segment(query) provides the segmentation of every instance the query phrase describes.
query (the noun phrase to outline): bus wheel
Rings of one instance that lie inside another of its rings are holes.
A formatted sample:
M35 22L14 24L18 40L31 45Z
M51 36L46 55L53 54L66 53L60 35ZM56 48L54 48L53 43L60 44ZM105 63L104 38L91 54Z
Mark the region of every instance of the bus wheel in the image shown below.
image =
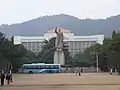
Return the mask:
M29 71L29 74L33 74L33 72L31 71Z

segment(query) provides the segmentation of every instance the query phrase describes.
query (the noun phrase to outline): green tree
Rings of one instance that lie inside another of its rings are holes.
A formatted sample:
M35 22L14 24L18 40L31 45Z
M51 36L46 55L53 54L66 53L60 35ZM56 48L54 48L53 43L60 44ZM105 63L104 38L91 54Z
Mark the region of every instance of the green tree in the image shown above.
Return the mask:
M21 45L14 45L13 43L13 39L9 40L6 38L5 39L5 35L2 33L0 33L0 38L1 36L0 41L2 41L2 43L0 43L0 65L1 67L0 68L8 68L9 65L12 65L14 70L15 68L17 70L20 66L21 65L25 63L33 62L31 61L35 59L35 54L30 51L28 51L28 50L24 48L24 46L20 44Z
M89 67L92 63L91 58L89 54L90 53L79 52L75 54L74 57L74 61L73 66L84 67Z
M116 33L115 30L112 35L111 42L107 44L108 48L107 46L108 50L107 52L109 63L108 61L109 65L111 65L115 67L120 66L120 62L119 58L120 54L120 32Z
M107 70L111 67L116 68L120 66L120 59L119 61L120 55L120 32L117 32L113 31L112 36L112 37L105 38L103 44L104 45L101 45L97 44L90 47L85 50L84 54L87 55L87 53L89 53L93 52L94 54L95 55L91 56L93 58L93 62L96 61L95 54L96 53L97 53L99 58L98 57L99 61L99 66L102 70L107 71L109 71ZM93 63L95 66L96 64L95 62L95 64ZM89 57L88 59L90 59Z
M43 45L42 49L37 58L38 59L37 62L51 63L53 63L54 57L54 53L56 49L55 47L55 43L56 37L54 37L49 40L50 41L44 40L44 47ZM64 46L63 50L65 55L65 60L66 64L70 64L69 60L70 58L70 54L68 49L66 45L64 43L63 48Z
M43 46L41 51L38 55L37 60L37 62L52 63L53 63L54 54L55 50L55 39L57 38L54 37L52 38L48 41L49 40L44 40L44 46Z

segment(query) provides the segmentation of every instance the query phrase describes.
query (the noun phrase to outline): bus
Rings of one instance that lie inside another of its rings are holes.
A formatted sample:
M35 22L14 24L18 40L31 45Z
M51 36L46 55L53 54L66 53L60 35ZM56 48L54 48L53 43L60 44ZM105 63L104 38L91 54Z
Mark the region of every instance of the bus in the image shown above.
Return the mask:
M21 73L27 73L31 74L36 73L60 73L61 71L61 65L59 64L52 64L38 63L35 63L31 64L23 64L19 70L18 72Z

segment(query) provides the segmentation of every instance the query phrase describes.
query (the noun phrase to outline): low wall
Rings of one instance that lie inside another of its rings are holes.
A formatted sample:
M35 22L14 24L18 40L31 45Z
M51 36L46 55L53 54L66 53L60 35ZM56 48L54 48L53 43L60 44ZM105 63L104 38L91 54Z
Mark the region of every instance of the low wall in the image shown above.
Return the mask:
M84 73L93 73L97 71L97 69L93 67L69 67L66 69L67 68L62 68L62 72L65 73L73 73L77 70L76 69L78 70L82 68ZM100 72L101 72L100 68L99 71Z

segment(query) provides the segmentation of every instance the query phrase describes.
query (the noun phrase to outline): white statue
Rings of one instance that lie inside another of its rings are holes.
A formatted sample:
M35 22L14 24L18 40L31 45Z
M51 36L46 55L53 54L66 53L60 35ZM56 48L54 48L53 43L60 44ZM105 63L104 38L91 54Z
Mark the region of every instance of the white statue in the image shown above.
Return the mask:
M54 64L58 64L65 65L64 55L63 48L63 38L64 40L63 31L62 33L61 29L57 28L55 30L56 35L57 33L55 44L56 50L54 56Z
M58 51L63 49L63 40L64 38L63 33L60 28L59 30L56 26L55 33L57 34L56 39L55 46L57 50Z

